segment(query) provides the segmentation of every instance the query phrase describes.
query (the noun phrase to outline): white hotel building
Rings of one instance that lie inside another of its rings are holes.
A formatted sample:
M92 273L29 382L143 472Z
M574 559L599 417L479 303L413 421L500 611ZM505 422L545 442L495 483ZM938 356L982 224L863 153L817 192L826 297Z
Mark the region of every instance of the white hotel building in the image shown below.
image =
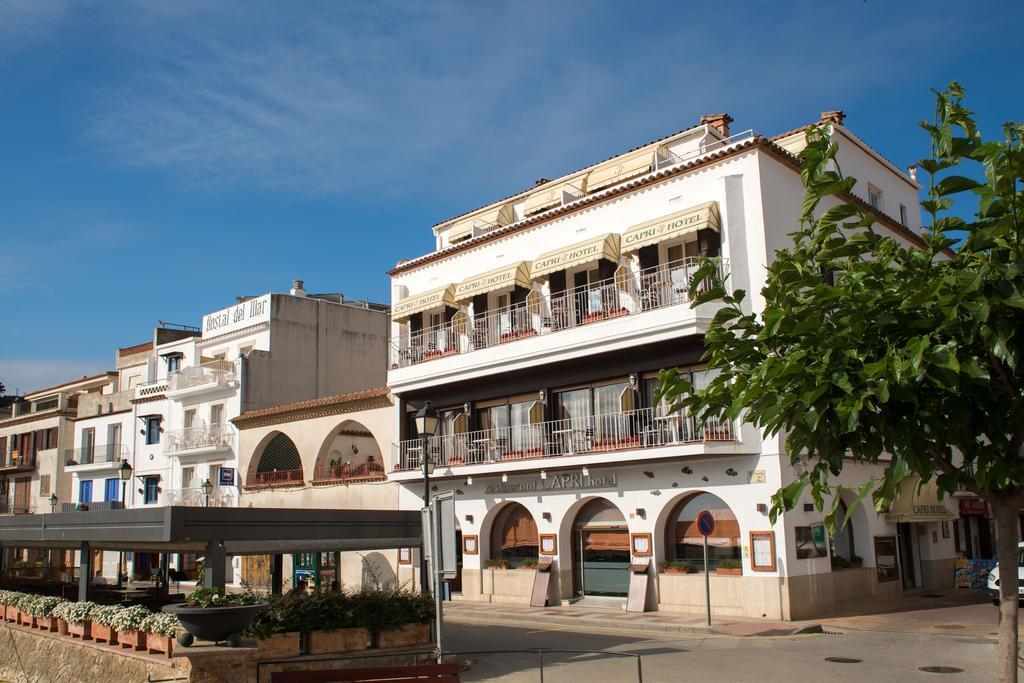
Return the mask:
M826 540L809 499L771 525L767 513L771 494L793 478L780 438L766 438L748 423L718 423L701 427L686 415L671 415L653 401L657 371L677 366L702 381L702 338L718 304L690 305L687 290L698 256L719 256L730 287L748 291L747 306L758 307L769 261L798 223L802 192L796 153L803 143L805 127L770 139L749 131L730 135L728 115L703 116L700 124L436 225L436 251L398 264L391 272L393 310L388 385L396 399L397 442L392 450L391 479L399 482L402 508L421 506L423 441L416 434L411 415L427 401L441 414L439 433L427 443L436 491L454 490L462 544L461 600L529 603L536 578L533 562L551 563L547 604L583 599L624 600L631 582L630 564L647 564L640 601L648 609L703 612L705 579L699 574L661 572L662 562L688 562L701 569L702 541L694 523L699 510L710 509L718 520L711 541L713 607L718 614L794 620L863 601L891 599L904 590L951 585L954 553L944 504L907 497L885 516L860 504L847 531ZM859 179L854 195L878 215L880 228L909 243L921 244L916 182L843 126L842 112L826 112L822 119L834 132L843 171ZM843 483L859 484L872 473L866 468L848 468Z

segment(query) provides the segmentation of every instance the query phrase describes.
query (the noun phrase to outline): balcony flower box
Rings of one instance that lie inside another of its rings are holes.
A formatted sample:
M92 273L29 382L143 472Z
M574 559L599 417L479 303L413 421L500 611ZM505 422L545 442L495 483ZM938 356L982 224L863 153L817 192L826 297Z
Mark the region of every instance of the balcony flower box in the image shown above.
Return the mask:
M308 654L323 654L341 652L351 652L367 650L371 641L369 631L364 628L354 627L335 630L315 630L306 634L306 646Z
M397 629L381 630L376 640L378 648L402 648L413 647L430 643L429 624L407 624Z
M604 312L598 312L589 314L583 317L581 324L587 324L595 322L604 320L606 316Z
M38 616L35 619L35 627L41 630L52 632L58 632L58 618L51 616L46 617Z
M147 633L139 630L127 629L129 630L121 630L117 632L118 642L122 648L126 648L136 651L147 651Z
M625 316L629 314L628 310L624 308L618 308L620 309L613 310L608 312L608 318L615 318Z
M79 623L67 622L67 633L73 638L78 638L84 640L92 640L91 626L92 626L90 621L86 621Z
M438 350L432 351L427 351L423 353L423 361L439 358L443 356L443 352Z

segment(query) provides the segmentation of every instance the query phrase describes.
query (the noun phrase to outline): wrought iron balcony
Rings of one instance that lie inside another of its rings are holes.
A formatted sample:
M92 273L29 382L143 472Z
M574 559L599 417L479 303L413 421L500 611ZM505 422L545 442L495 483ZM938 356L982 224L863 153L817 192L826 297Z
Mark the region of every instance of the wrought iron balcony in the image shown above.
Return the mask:
M334 464L336 465L321 464L317 465L314 472L313 485L321 484L347 482L381 481L386 479L386 473L382 464L375 462L367 462L358 464L352 463Z
M84 446L77 449L65 449L65 466L74 466L118 462L128 457L128 447L119 443L102 445Z
M10 453L5 455L0 455L0 473L5 474L20 472L33 471L36 467L38 454L32 453L28 453L22 454L19 450L15 450Z
M621 274L609 279L481 315L472 320L457 318L443 325L427 328L392 343L391 366L396 369L447 356L466 353L541 335L545 335L621 317L635 315L680 304L691 305L689 290L699 263L698 258L688 258L629 274ZM728 268L728 260L719 258L718 277L725 279ZM710 280L699 289L712 287Z
M670 414L651 408L559 420L433 437L426 441L430 456L436 467L448 467L651 448L692 443L736 441L733 423L714 421L700 428L693 417L678 413ZM415 470L421 467L424 443L421 438L395 443L395 471Z
M300 467L299 469L279 470L252 473L247 479L245 487L248 488L296 487L295 486L304 486L303 471Z
M236 429L231 424L215 424L168 431L164 434L165 452L172 453L202 449L229 449L233 446Z
M234 489L230 487L215 486L208 497L201 487L190 487L168 490L163 492L163 504L174 506L209 507L237 507L237 495Z
M167 381L168 386L167 392L175 392L202 387L210 389L226 388L237 380L237 375L234 363L227 361L218 361L186 368L169 374Z
M122 501L95 501L87 503L61 503L61 512L65 513L76 512L105 511L125 509Z

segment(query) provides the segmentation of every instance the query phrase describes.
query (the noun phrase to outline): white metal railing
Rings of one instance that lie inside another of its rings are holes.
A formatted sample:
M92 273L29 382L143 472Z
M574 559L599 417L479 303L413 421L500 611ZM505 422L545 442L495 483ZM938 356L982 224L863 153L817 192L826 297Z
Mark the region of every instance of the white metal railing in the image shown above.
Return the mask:
M229 424L215 424L198 426L184 429L170 430L164 434L165 452L170 453L196 449L213 447L222 448L231 448L236 432L235 428Z
M226 386L227 384L236 380L236 372L234 363L226 361L211 363L184 368L168 375L168 391L175 391L206 385Z
M699 264L699 257L690 257L565 291L531 302L526 302L480 315L471 320L461 317L439 326L426 328L392 343L392 367L403 367L446 356L465 353L534 336L543 335L619 317L637 314L673 305L690 303L689 289ZM718 259L718 279L727 278L728 260ZM711 285L710 280L700 286L698 292Z
M163 492L166 505L201 507L237 507L237 495L234 489L227 487L215 486L208 497L201 487L191 487L172 489Z
M748 129L719 140L717 139L709 143L701 145L699 148L681 155L669 152L667 157L657 159L656 170L661 170L690 161L713 152L717 152L755 137L759 134L753 129Z
M565 456L657 447L699 442L736 440L733 422L714 420L701 427L694 417L680 413L666 414L662 409L645 408L628 411L431 437L425 444L435 466L444 467ZM395 471L414 470L421 466L424 444L423 439L411 439L394 444Z

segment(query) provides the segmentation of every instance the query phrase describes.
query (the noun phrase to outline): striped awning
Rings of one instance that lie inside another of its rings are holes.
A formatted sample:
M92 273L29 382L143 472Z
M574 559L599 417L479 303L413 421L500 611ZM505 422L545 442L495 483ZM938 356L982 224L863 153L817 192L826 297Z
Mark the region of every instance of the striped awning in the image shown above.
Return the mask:
M516 222L512 203L506 203L462 219L450 225L446 230L449 244L474 236L474 229L491 229Z
M454 296L457 301L463 301L477 295L487 293L499 289L516 285L529 288L531 284L529 262L521 261L470 278L456 285Z
M559 183L552 183L528 196L524 204L523 213L527 215L557 206L561 204L564 192L575 199L583 196L588 191L588 175L584 174Z
M885 516L886 522L893 524L911 522L932 522L951 521L955 519L956 515L948 509L943 501L939 500L937 483L933 480L922 486L918 477L911 476L901 482L900 490Z
M620 253L620 235L616 233L610 233L546 253L533 261L531 271L531 279L540 279L551 273L582 264L596 261L603 258L617 263Z
M667 240L708 228L720 231L720 217L717 202L708 202L670 215L640 224L629 229L622 234L621 251L625 253Z
M615 184L627 178L644 173L649 171L654 161L654 153L651 148L612 160L591 171L588 180L588 191L593 192Z
M435 308L445 306L458 307L454 296L454 285L449 285L435 289L403 299L392 307L392 318L397 321L406 319L418 313Z

